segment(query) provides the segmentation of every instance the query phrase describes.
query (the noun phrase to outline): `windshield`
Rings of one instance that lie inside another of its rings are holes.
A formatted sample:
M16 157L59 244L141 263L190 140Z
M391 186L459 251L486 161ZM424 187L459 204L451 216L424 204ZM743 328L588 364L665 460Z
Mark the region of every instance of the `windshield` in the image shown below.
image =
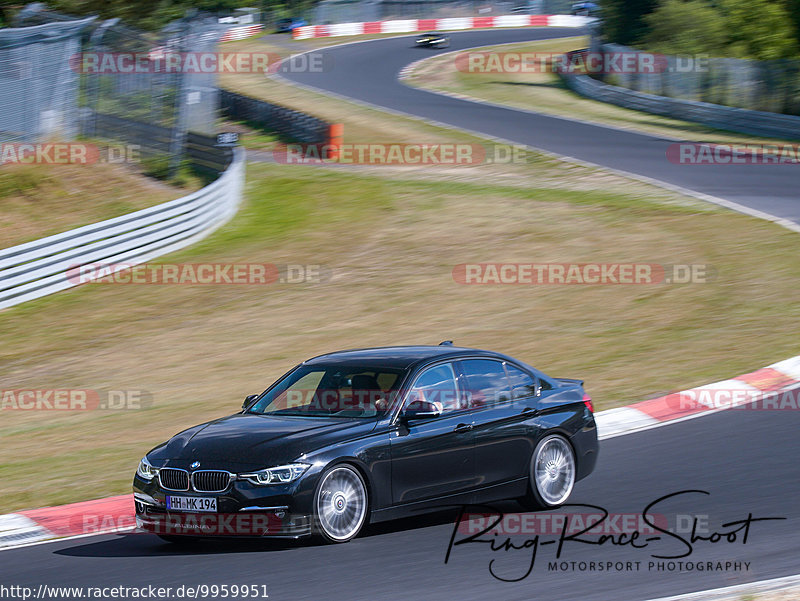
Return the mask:
M403 370L390 368L343 365L314 365L298 367L261 396L248 411L250 413L287 416L373 418L384 416L395 399L397 389L401 382Z

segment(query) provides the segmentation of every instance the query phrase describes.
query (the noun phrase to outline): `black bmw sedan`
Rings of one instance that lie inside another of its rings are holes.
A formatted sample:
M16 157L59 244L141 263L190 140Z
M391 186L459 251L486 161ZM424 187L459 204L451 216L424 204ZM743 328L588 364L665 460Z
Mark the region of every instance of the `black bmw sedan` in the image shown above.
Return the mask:
M342 351L315 357L296 366L261 394L246 397L242 412L187 429L150 451L141 461L133 481L137 526L171 541L186 540L186 535L226 536L231 535L294 537L316 534L330 542L345 542L356 536L366 523L393 519L447 506L516 499L528 510L555 508L567 500L576 482L593 472L599 450L592 405L579 380L551 377L522 362L499 353L456 347L447 342L437 346L404 346Z

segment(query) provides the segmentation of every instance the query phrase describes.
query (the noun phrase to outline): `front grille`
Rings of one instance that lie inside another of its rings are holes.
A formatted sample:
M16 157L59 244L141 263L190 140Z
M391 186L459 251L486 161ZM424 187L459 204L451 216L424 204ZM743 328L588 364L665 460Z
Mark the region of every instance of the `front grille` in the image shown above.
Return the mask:
M222 492L227 489L232 479L230 472L218 470L204 470L192 472L192 486L195 491L202 492Z
M161 487L168 490L181 491L187 491L189 488L189 476L186 470L171 468L160 468L158 476Z

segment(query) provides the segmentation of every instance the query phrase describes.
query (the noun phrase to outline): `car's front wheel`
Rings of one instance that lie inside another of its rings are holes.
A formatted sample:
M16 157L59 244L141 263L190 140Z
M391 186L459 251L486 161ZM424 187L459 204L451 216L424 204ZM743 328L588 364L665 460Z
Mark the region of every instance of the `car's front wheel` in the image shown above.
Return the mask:
M526 508L531 510L555 508L564 503L571 493L575 482L576 472L575 455L569 442L560 435L547 435L539 442L532 456L529 471L529 487L528 494L524 497L517 500Z
M317 487L314 503L316 532L329 542L346 542L357 536L366 521L368 506L368 496L365 483L358 471L348 465L337 465L324 472Z

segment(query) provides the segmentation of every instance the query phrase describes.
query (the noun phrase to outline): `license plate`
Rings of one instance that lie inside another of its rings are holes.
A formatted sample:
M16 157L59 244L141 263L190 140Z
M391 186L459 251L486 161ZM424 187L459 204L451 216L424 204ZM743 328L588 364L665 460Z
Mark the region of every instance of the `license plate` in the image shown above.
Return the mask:
M209 512L217 512L217 499L210 497L167 496L166 501L167 509L186 511Z

